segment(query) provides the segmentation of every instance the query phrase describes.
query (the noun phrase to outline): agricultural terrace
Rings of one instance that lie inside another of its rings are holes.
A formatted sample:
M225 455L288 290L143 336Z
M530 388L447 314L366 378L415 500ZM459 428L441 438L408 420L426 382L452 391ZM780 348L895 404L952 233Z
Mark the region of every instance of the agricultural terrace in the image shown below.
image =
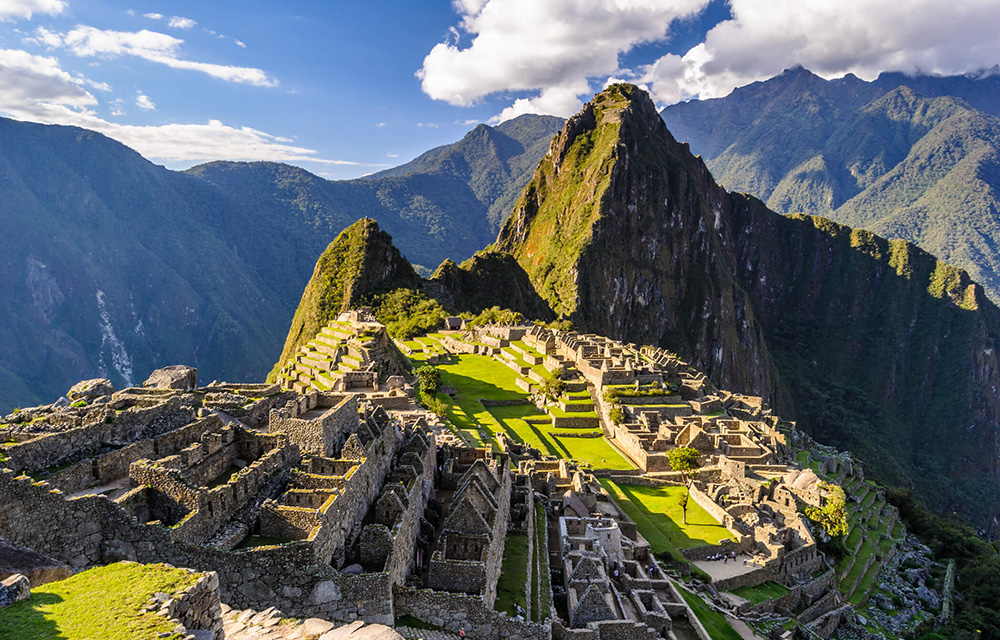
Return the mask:
M446 416L458 435L471 446L497 446L496 434L503 432L514 441L539 449L544 454L577 461L593 467L622 470L636 467L605 439L598 426L582 428L552 427L552 416L598 418L594 411L566 412L557 406L550 407L551 414L542 413L532 404L492 407L484 407L480 399L499 401L527 400L528 394L517 385L521 375L503 362L488 356L464 354L453 355L450 363L434 365L441 371L442 385L454 387L456 392L452 397L439 392L438 397L446 406ZM414 366L420 366L431 356L442 352L436 337L442 334L429 334L404 343L414 351L410 358ZM593 405L585 391L565 394L564 399Z

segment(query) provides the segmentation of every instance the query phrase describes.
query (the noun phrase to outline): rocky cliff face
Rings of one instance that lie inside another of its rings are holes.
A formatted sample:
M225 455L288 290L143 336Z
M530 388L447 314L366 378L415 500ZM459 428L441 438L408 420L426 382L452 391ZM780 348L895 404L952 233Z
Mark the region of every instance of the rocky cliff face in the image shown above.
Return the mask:
M369 218L363 218L341 232L329 245L317 262L312 276L307 284L295 314L279 360L269 377L271 381L283 364L297 351L298 347L313 339L322 327L334 320L342 312L357 306L367 294L399 288L420 288L420 279L410 264L393 244L391 236L380 229L378 223Z
M496 306L520 312L527 318L545 320L551 320L554 316L547 302L538 295L524 270L510 254L494 251L481 251L459 265L449 260L444 261L424 285L424 291L448 309L477 313L482 310Z
M514 255L544 299L581 328L633 342L659 344L678 351L720 385L760 394L821 440L856 450L875 474L890 482L911 485L936 508L958 509L982 521L996 512L1000 372L995 358L1000 341L1000 313L965 273L902 241L889 241L815 217L780 217L751 196L728 193L714 182L705 165L672 137L645 92L627 85L614 85L595 97L557 136L499 236L496 247Z

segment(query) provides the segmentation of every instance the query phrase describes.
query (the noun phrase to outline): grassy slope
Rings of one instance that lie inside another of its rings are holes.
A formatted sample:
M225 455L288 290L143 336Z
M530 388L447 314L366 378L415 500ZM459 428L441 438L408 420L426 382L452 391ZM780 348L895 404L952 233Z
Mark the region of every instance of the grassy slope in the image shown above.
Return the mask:
M490 400L510 400L526 398L527 394L515 385L518 375L512 369L488 356L462 354L455 357L454 364L436 365L442 376L442 385L453 386L457 392L453 397L439 393L439 398L447 404L447 418L471 446L484 446L495 442L495 433L504 432L513 440L537 448L545 454L579 461L597 468L630 469L635 467L603 438L578 438L554 436L553 432L599 432L599 429L552 429L550 417L538 413L533 405L521 405L506 407L484 407L479 401L480 397ZM434 338L423 337L409 343L414 346L431 346ZM415 354L409 358L419 367L424 358L424 354Z
M692 609L705 628L712 640L743 640L742 638L722 615L710 608L702 599L683 588L679 587L682 597Z
M502 570L497 586L497 594L494 608L498 611L506 611L512 616L518 614L517 608L519 605L523 611L526 607L526 600L525 587L527 578L528 560L528 536L524 534L510 534L506 537Z
M610 480L600 479L601 483L608 492L636 523L641 534L649 542L654 553L668 553L681 560L679 549L718 544L722 540L730 538L731 534L709 514L692 500L688 503L687 516L688 525L683 523L680 499L684 492L684 487L642 487L619 485Z
M141 610L156 592L172 593L194 584L198 575L160 565L143 565L119 563L89 570L62 581L52 583L33 589L31 597L6 609L0 617L0 640L50 640L57 637L73 640L134 640L140 638L156 638L161 632L171 639L180 635L170 635L174 627L166 618Z

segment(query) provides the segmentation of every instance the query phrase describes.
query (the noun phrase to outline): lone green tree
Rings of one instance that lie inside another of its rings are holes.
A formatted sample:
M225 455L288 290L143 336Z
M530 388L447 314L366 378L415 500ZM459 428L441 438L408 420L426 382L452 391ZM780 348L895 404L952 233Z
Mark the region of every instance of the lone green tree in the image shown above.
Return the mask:
M682 508L683 520L683 524L687 524L686 514L690 493L690 485L688 472L697 469L699 465L700 452L693 448L689 447L678 447L668 452L668 460L672 470L681 472L686 491L680 502Z
M429 365L424 365L416 370L415 374L422 394L426 394L429 397L434 397L440 387L441 381L441 375L438 369Z
M565 389L566 384L562 377L564 374L564 369L560 366L558 369L545 375L542 385L542 392L550 401L557 402Z

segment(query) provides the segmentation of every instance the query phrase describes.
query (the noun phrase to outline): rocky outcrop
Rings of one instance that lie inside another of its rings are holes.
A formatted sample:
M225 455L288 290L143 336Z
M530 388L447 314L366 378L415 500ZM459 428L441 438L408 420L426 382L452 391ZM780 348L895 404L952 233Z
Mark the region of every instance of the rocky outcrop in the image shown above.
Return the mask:
M967 274L902 241L890 241L816 217L776 215L750 195L729 193L715 183L703 162L672 137L646 93L628 85L614 85L597 95L556 137L499 236L494 248L514 254L541 296L579 328L629 342L659 344L677 352L721 386L766 397L778 413L795 419L818 439L855 451L875 478L911 486L932 506L959 510L981 522L992 516L1000 494L998 455L1000 412L1000 313ZM968 485L985 493L973 498Z
M102 378L80 381L71 387L67 394L68 398L73 401L82 400L91 400L100 397L110 395L115 392L115 388L110 380Z
M73 574L69 566L25 547L13 544L0 538L0 579L4 579L17 574L21 574L27 577L33 587L64 579Z
M26 599L30 597L30 587L28 578L21 574L16 574L0 580L0 608L7 606Z
M444 261L424 285L425 292L435 298L447 308L475 313L496 306L520 312L527 318L549 320L554 316L547 302L536 292L524 270L510 254L487 250L478 253L460 265L450 260Z
M197 386L197 369L195 368L183 365L172 365L160 369L154 370L147 380L143 383L143 387L150 388L179 390L184 391L193 391Z

